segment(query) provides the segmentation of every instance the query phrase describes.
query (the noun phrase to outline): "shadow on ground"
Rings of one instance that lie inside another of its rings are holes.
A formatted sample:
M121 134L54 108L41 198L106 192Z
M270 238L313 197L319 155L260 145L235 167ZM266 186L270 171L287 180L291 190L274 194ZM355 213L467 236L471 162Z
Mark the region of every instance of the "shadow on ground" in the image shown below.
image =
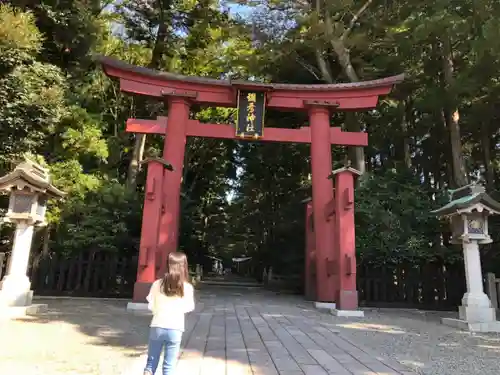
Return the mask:
M99 345L124 348L139 355L143 353L147 343L148 327L151 317L145 314L131 314L126 311L126 302L119 300L65 299L45 299L41 298L36 300L36 303L43 303L48 305L48 312L38 315L17 319L18 322L23 322L28 325L48 324L55 325L61 323L68 324L81 333L91 338L92 345Z
M31 375L67 375L142 374L147 348L147 341L151 316L147 313L131 313L126 311L127 301L107 299L50 298L38 297L35 302L49 305L46 313L7 321L0 321L0 331L3 337L9 337L11 340L0 340L0 374L15 373L25 373ZM211 337L208 343L208 334L212 335L213 326L201 328L207 330L200 338L200 327L196 328L204 312L204 299L215 300L217 294L213 291L198 293L196 310L188 315L186 321L186 330L183 340L183 348L191 338L195 347L187 348L182 355L187 359L183 365L208 366L221 369L224 374L226 363L234 368L245 366L245 362L226 358L226 344L224 338L217 343L217 338ZM237 297L248 291L234 292ZM217 328L224 327L223 317Z
M351 365L362 356L367 362L358 362L356 366L374 366L376 361L396 360L420 374L431 375L469 375L500 374L500 335L476 335L442 326L436 313L424 314L400 310L368 310L364 319L337 318L314 310L310 304L295 296L282 296L263 291L210 288L198 293L197 311L188 316L184 344L188 344L184 356L185 374L224 374L229 366L240 369L237 374L273 374L314 375L337 374L329 370L341 359L349 361L345 366ZM0 340L0 374L21 373L32 375L68 375L141 374L147 343L149 316L144 314L134 314L126 312L126 301L111 300L59 299L40 299L36 302L49 304L49 313L10 322L0 322L0 332L10 340ZM403 369L395 373L408 374ZM252 370L249 364L253 359Z

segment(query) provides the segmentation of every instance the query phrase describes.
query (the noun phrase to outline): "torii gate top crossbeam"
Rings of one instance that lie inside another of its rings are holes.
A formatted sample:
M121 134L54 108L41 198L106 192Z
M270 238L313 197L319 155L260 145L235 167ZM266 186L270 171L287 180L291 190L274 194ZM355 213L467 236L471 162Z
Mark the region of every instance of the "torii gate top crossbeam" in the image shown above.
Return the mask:
M190 99L193 103L226 107L237 107L237 94L239 89L247 89L266 92L266 107L287 110L304 110L313 105L326 105L341 111L352 111L372 109L376 107L379 96L388 94L394 85L402 82L404 78L403 74L376 80L355 83L302 85L296 84L267 84L245 81L220 80L201 77L189 77L136 66L105 56L98 56L96 61L100 62L106 74L119 79L121 91L141 95L160 98L171 96L183 96Z

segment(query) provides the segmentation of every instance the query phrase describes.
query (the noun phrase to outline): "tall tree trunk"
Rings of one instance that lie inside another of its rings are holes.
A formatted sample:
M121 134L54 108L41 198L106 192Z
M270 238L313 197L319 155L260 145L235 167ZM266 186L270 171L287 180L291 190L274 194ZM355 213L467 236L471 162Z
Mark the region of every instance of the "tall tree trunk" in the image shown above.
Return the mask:
M443 84L445 91L446 99L443 111L444 124L448 130L450 142L452 165L452 180L455 186L465 186L468 182L468 178L463 155L460 131L459 117L459 111L456 105L455 96L453 91L454 77L453 53L449 36L445 35L442 41Z
M365 152L364 147L359 147L351 146L348 150L349 154L349 158L352 166L363 174L366 170L365 156ZM346 115L346 127L348 131L355 132L359 132L362 130L358 122L357 116L355 112L347 112Z
M359 82L359 78L352 64L349 51L346 47L344 41L340 39L332 39L331 43L334 52L337 57L343 72L349 80L351 82Z
M411 108L412 110L412 104L411 100L403 100L403 110L401 122L401 129L403 141L403 156L404 164L406 168L411 169L412 164L409 135L408 134L408 127L411 121L412 117Z
M163 0L158 0L159 14L160 14L159 23L154 46L153 48L151 60L147 67L154 69L159 69L166 51L166 45L168 41L168 35L167 12L170 6L170 2L166 2ZM137 183L137 177L141 169L141 162L144 158L144 154L147 137L146 134L136 134L132 156L129 164L127 180L127 186L131 189L135 190ZM143 102L144 106L146 106L146 102Z
M127 186L131 189L135 190L137 183L137 176L140 171L141 167L141 161L143 160L146 141L146 134L139 134L139 133L135 135L134 149L133 147L132 157L129 164L127 180Z
M50 237L52 225L50 223L42 229L42 248L40 252L36 254L33 254L32 261L32 280L35 279L40 265L40 261L48 259L50 251Z
M372 0L367 0L365 3L352 18L349 25L341 36L336 36L334 30L331 17L328 11L325 12L325 18L326 32L329 37L332 48L337 58L343 73L351 83L359 82L359 78L352 64L349 51L346 46L345 42L354 28L356 23L372 2ZM349 156L353 167L360 171L362 173L364 173L366 169L365 164L365 153L363 147L349 147ZM355 112L348 112L346 115L346 127L348 131L357 132L362 131Z
M428 154L433 156L429 162L431 164L430 168L432 171L433 182L433 187L431 182L429 186L435 189L439 189L443 187L443 180L446 181L446 174L449 174L448 169L443 172L442 165L442 156L443 148L439 141L446 133L446 129L442 129L441 127L434 127L431 131L431 135L428 141L431 145L430 149L424 151L424 155ZM445 150L448 146L449 142L445 142ZM449 170L449 162L446 165ZM442 151L434 152L437 150L441 150ZM444 153L446 154L446 150Z
M410 146L410 142L408 134L409 123L411 118L411 102L408 100L401 99L398 104L398 108L400 119L400 128L399 126L400 133L399 137L395 138L390 144L393 150L392 155L393 160L391 164L395 166L403 164L405 168L410 169L412 165Z
M353 167L364 173L366 169L365 164L364 147L349 147L349 158ZM316 51L316 58L323 80L328 83L333 83L333 79L329 68L323 56L322 51L318 48ZM351 82L357 82L359 80L350 61L350 58L344 56L342 68L344 73ZM356 113L352 112L347 112L345 118L347 130L357 132L361 130L357 121Z
M161 14L160 23L158 29L154 47L153 49L151 61L148 67L154 69L159 69L161 65L162 60L165 53L165 47L167 42L168 36L168 28L163 15L164 11L162 9Z
M485 175L486 185L489 190L493 189L495 180L494 169L492 161L491 150L492 150L491 143L491 133L489 123L488 121L483 121L481 125L481 144L484 167L485 167Z
M316 48L315 52L316 56L317 63L320 70L323 81L327 82L328 83L333 83L333 79L328 65L324 57L320 48Z

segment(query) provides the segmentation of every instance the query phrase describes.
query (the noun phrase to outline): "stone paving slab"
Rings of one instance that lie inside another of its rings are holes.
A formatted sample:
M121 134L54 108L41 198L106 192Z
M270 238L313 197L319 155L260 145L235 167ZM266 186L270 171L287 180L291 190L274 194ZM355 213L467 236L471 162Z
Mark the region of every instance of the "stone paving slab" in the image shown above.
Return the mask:
M268 294L236 293L222 289L212 294L201 293L200 298L204 307L188 315L187 328L183 340L183 346L176 375L409 375L414 374L398 362L384 359L345 338L337 331L322 324L317 312L310 308L293 304L286 300L274 299ZM146 359L145 355L137 359L122 375L142 375L142 370ZM162 375L160 362L156 375Z

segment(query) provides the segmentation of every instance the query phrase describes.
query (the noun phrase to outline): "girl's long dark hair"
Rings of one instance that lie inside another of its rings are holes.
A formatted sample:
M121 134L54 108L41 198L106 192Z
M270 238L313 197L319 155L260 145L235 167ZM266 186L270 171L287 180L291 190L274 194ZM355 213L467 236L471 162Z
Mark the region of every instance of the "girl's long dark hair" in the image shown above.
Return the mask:
M167 262L167 270L163 278L162 283L163 293L168 296L175 296L184 297L184 283L188 281L188 267L187 258L185 254L181 252L173 252L168 255Z

